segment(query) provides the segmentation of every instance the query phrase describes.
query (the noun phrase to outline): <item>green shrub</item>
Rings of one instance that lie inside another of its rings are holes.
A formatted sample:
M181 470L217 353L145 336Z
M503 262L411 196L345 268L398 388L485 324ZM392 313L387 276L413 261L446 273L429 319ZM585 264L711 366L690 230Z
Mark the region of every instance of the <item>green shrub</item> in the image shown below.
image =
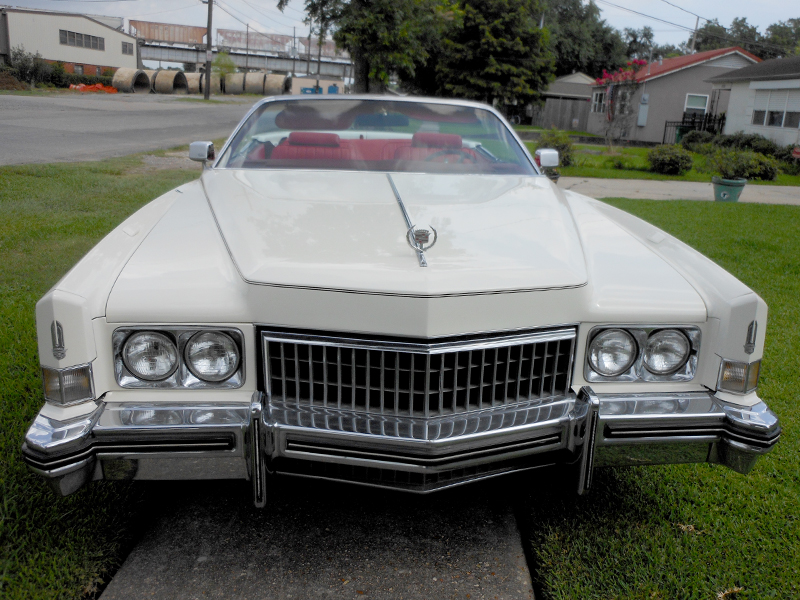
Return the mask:
M781 171L789 175L800 175L800 160L790 158L789 160L779 162Z
M573 145L567 133L553 127L552 129L543 131L536 145L536 150L547 148L559 151L560 165L565 167L572 165L574 161L573 154Z
M749 150L766 156L777 157L781 150L779 146L767 138L758 134L746 134L743 132L739 132L729 135L720 135L714 138L714 144L723 148L729 148L741 150Z
M112 81L112 77L85 75L66 73L64 79L65 83L62 87L69 87L70 84L78 85L79 84L94 85L92 84L100 83L107 86L111 86Z
M650 170L659 174L672 175L681 175L691 170L693 164L692 155L679 145L663 145L654 148L648 152L647 159L650 164Z
M683 148L690 151L696 151L696 147L701 144L705 144L709 143L714 139L714 135L710 132L697 130L693 130L684 135L680 143Z
M735 179L739 178L765 180L775 180L779 171L779 163L774 158L748 150L721 149L710 158L709 163L711 169L725 179Z
M695 144L691 151L703 155L710 155L717 151L719 148L710 142L705 143L701 143Z
M795 146L794 144L790 144L790 145L779 147L777 151L773 156L775 158L779 161L784 162L790 162L794 161L797 162L797 160L792 157L792 152Z

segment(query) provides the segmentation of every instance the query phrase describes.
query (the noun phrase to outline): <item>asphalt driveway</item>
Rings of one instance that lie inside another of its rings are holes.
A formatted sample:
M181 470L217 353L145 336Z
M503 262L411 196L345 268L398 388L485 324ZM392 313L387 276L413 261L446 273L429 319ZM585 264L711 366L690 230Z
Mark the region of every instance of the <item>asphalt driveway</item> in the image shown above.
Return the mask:
M255 509L249 501L249 485L238 482L192 482L153 484L147 496L160 499L152 509L145 533L103 593L101 600L158 598L188 600L208 598L275 600L323 598L424 599L521 600L534 598L520 536L510 502L519 495L518 478L502 479L423 496L320 481L308 481L283 477L265 509Z
M50 94L43 96L0 94L0 165L86 161L174 147L196 141L226 137L258 98L226 97L207 104L198 97L130 94L92 94L75 92Z

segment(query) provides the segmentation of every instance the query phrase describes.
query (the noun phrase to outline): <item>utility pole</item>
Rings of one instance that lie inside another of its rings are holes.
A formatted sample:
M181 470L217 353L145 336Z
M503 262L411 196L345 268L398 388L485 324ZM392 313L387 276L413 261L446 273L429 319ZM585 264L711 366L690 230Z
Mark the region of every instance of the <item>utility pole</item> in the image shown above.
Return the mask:
M692 54L694 54L695 50L695 46L698 28L699 26L699 17L697 17L696 22L696 24L691 43L690 49Z
M309 32L308 36L307 57L307 75L311 74L310 73L311 51L311 43L313 24L313 19L309 18Z
M318 41L318 55L317 76L315 89L316 93L323 93L320 87L319 78L320 80L321 63L322 43L324 43L320 34Z
M210 100L211 76L212 50L212 16L213 0L208 0L208 10L207 33L206 64L205 82L206 84L204 88L204 100Z
M296 43L296 27L293 27L292 51L292 76L295 77L295 59L297 54Z
M249 72L249 23L246 23L246 68L245 66L246 72Z

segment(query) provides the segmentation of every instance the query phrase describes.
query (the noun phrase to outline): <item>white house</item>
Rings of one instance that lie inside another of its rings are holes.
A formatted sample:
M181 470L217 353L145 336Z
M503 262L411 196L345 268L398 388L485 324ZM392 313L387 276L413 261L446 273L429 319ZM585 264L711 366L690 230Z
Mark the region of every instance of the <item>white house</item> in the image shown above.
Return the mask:
M730 90L730 96L724 133L729 134L737 132L754 133L762 135L781 145L800 144L800 56L794 56L769 60L720 75L706 80L713 84L715 89Z
M10 50L21 45L27 52L38 53L49 62L63 62L67 71L87 75L99 75L107 69L114 70L121 67L137 68L137 49L136 38L91 17L79 14L5 7L0 7L0 62L9 63Z

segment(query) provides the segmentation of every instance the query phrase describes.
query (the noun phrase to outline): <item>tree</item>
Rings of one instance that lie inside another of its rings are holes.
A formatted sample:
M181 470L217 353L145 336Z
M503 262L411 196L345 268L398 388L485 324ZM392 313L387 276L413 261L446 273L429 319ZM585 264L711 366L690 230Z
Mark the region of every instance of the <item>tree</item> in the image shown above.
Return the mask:
M764 58L773 58L790 54L796 55L800 54L800 18L793 18L786 21L780 21L767 27L763 39L769 46L763 50L765 55Z
M625 28L624 33L625 41L627 45L627 56L631 59L647 59L650 55L651 51L654 46L654 32L649 26L645 26L640 30L629 28Z
M592 0L585 4L583 0L544 0L542 25L550 31L550 47L555 56L555 75L558 77L576 72L583 72L593 77L599 76L604 68L615 69L626 64L626 45L619 31L607 24L600 16L600 10Z
M52 68L41 56L38 52L34 54L29 52L25 51L24 46L20 45L11 49L10 56L10 63L20 81L26 82L33 86L38 82L44 82L49 80Z
M385 91L391 73L401 71L413 73L418 65L424 64L427 59L430 38L438 36L451 18L455 7L451 0L332 0L306 0L306 10L309 15L327 15L329 28L334 31L334 41L349 52L354 64L355 91L361 93ZM288 0L279 0L278 6L281 10L288 4Z
M757 27L749 24L746 18L735 18L728 30L729 37L733 40L727 45L737 45L752 53L759 55L763 52L764 46L758 43L762 37Z
M212 72L220 74L224 76L237 72L237 67L227 52L219 52L215 57L212 63Z
M633 123L636 108L633 103L634 95L640 85L636 78L636 73L641 67L646 66L647 61L640 59L635 59L615 71L610 73L604 70L602 77L596 79L596 85L606 85L606 117L604 132L607 144L611 146L627 135Z
M517 103L524 104L537 99L552 77L555 61L549 46L549 31L540 28L536 15L542 14L539 0L462 0L460 7L463 13L457 25L451 28L443 42L435 68L435 86L437 95L459 97L488 102L498 101L507 104Z
M660 57L663 58L671 58L687 54L690 52L684 43L679 47L672 44L655 44L652 48L652 59L655 60Z
M698 28L696 35L694 47L697 52L722 48L734 45L728 41L728 34L726 29L715 19L704 23L702 27ZM689 38L687 44L690 48L694 33Z

